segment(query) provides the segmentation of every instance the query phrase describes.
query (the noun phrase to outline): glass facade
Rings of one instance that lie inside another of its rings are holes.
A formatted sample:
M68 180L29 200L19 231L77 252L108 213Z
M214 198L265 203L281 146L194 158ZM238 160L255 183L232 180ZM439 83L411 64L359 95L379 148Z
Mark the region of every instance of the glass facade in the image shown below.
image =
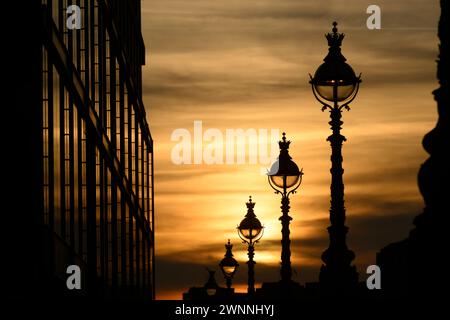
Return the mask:
M145 51L140 29L140 1L48 0L43 0L42 5L45 24L42 51L42 97L43 221L50 236L48 254L55 277L63 277L67 264L79 264L83 274L83 282L86 293L104 296L143 296L152 299L154 295L154 250L153 161L153 144L141 96L141 68L145 61ZM80 9L80 29L69 30L66 25L67 7L76 4Z

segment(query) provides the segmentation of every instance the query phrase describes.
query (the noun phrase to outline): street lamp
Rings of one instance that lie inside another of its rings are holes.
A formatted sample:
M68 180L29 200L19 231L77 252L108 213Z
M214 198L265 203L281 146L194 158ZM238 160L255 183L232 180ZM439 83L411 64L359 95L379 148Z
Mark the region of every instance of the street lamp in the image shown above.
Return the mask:
M347 248L346 237L349 228L345 226L344 192L342 159L342 145L346 138L340 134L342 112L344 108L350 110L349 104L354 100L358 92L361 79L360 74L357 78L351 66L346 63L346 59L341 52L341 46L344 35L337 30L337 23L333 22L332 33L326 34L329 47L329 54L324 58L324 62L316 71L310 82L314 96L322 105L322 111L329 110L331 118L330 122L332 133L327 140L331 145L332 153L331 158L332 166L330 171L332 176L331 187L330 227L328 227L330 241L329 248L321 255L324 263L321 268L319 280L324 290L332 288L345 290L355 288L358 281L358 275L355 267L350 264L356 255Z
M215 279L215 272L216 271L207 269L207 270L209 274L208 281L205 283L204 288L208 296L213 296L216 294L219 287Z
M232 279L239 265L237 261L233 258L232 249L233 245L231 244L229 239L228 238L228 242L225 246L226 250L226 252L224 257L219 264L223 274L226 281L226 285L228 289L232 289L231 288Z
M302 179L303 173L293 161L288 152L290 141L286 141L285 133L283 131L282 141L279 141L280 154L277 160L272 166L268 174L268 179L270 186L274 189L276 194L280 193L282 197L281 202L282 215L279 219L282 225L282 238L281 242L282 246L281 261L281 268L280 273L282 282L287 283L291 282L292 272L290 257L291 257L290 244L290 235L289 224L292 219L289 215L290 206L289 195L296 192L301 183Z
M246 203L247 209L247 213L244 219L242 220L237 228L239 237L243 240L243 243L248 243L248 256L249 260L247 261L248 269L248 294L252 296L255 292L254 281L255 283L254 274L254 265L257 263L253 261L254 255L254 246L262 237L264 228L261 223L257 218L255 214L253 209L255 204L249 196L249 202Z

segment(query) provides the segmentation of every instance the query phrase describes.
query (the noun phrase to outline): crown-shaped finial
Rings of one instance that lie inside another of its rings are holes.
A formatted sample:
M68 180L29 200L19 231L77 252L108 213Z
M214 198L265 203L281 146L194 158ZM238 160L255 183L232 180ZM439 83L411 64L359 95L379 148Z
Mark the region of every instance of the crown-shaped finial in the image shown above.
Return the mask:
M224 256L230 255L228 256L233 256L231 252L233 246L230 241L230 239L228 239L228 241L226 245L225 244L226 251L226 255Z
M246 203L248 210L249 214L251 212L253 212L253 207L254 209L255 204L256 203L252 202L252 196L249 196L249 202Z
M283 140L279 141L279 146L280 150L288 150L289 148L289 144L290 146L291 141L286 141L286 134L284 131L282 134L282 139Z
M336 34L338 30L337 27L337 23L335 20L332 24L333 26L332 31L335 35Z
M335 21L331 24L333 25L332 32L333 33L328 33L325 35L328 41L328 45L331 47L339 47L342 45L342 41L344 37L344 34L342 33L338 33L338 31L337 27L338 23Z

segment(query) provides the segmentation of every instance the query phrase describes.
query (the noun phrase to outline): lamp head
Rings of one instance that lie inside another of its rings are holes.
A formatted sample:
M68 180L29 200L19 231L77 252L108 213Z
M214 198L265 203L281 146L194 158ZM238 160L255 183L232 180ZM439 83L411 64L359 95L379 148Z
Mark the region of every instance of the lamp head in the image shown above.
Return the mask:
M246 203L247 207L247 213L244 219L240 223L238 227L237 226L239 236L243 241L251 244L258 241L262 237L263 233L263 227L261 223L254 213L254 209L255 204L249 196L249 202Z
M283 132L283 136L281 141L279 141L280 153L278 158L272 165L268 174L269 178L269 182L276 191L283 192L294 187L298 187L301 182L302 171L298 168L297 164L293 161L289 154L288 148L289 150L290 141L287 141L285 132Z
M215 279L215 271L207 269L207 270L209 274L208 281L205 283L204 288L205 289L208 296L212 296L216 294L217 290L219 287Z
M221 261L219 265L225 277L231 279L234 275L239 265L237 261L233 258L232 249L233 245L230 242L230 240L227 241L229 242L225 245L226 251L224 258Z
M346 63L346 59L341 52L341 46L345 35L342 33L338 33L337 23L333 21L332 33L328 33L324 36L328 39L329 51L327 55L324 59L324 63L319 66L310 82L315 90L321 98L327 101L336 103L344 101L350 98L361 81L360 77L357 77L354 71L350 65Z

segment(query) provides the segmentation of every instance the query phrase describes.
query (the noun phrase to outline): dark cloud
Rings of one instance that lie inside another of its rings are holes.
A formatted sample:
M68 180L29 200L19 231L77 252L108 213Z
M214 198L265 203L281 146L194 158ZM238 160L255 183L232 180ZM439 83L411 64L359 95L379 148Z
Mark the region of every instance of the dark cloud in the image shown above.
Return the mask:
M413 227L412 221L420 212L417 207L412 209L411 211L407 211L408 206L400 208L390 207L386 205L388 212L383 215L380 211L380 215L364 216L354 216L348 219L348 226L350 227L349 244L356 252L376 252L389 243L401 240L405 238Z
M252 76L245 78L241 76L237 76L233 79L233 74L207 72L201 74L198 70L194 70L188 75L182 73L178 74L171 70L159 70L158 84L153 84L150 82L143 84L143 94L149 96L152 101L152 105L156 108L170 108L175 110L181 108L180 100L193 105L201 105L203 110L217 108L214 104L236 102L243 103L250 102L254 103L277 99L281 93L286 97L298 96L301 92L310 91L309 87L303 88L299 83L307 83L307 81L301 81L297 75L281 75L277 78L265 79L259 79Z
M231 166L217 166L201 167L193 165L174 165L171 170L162 170L156 173L155 174L155 180L158 182L171 182L178 181L189 180L193 178L199 178L203 176L212 175L219 173L229 173Z

